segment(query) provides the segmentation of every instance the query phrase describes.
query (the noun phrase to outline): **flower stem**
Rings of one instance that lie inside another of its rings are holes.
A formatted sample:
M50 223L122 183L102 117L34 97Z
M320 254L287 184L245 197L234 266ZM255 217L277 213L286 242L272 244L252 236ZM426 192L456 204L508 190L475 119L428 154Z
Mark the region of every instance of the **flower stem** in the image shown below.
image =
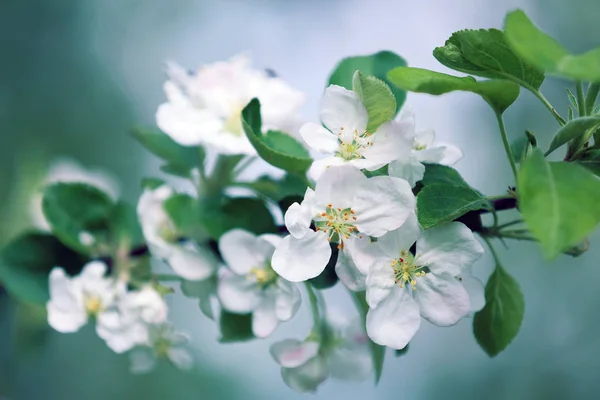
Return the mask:
M576 86L576 91L578 106L578 113L580 117L582 117L586 115L586 101L583 95L583 88L582 83L581 81L577 81Z
M593 111L597 97L600 92L600 83L590 83L589 87L588 88L585 100L586 110L586 115L591 115Z
M481 235L482 238L486 243L493 257L496 264L497 265L501 265L500 259L499 256L496 251L491 242L488 238L483 235Z
M531 89L530 90L544 105L553 115L557 122L562 126L566 124L566 122L560 115L556 110L550 103L543 95L539 90Z
M509 161L514 177L516 183L517 177L517 169L516 165L508 140L505 126L504 121L502 115L498 112L496 112L497 119L506 155Z
M305 281L305 285L309 300L310 304L311 311L313 318L313 323L315 328L320 329L321 324L321 320L319 310L319 306L317 297L310 283L306 282Z

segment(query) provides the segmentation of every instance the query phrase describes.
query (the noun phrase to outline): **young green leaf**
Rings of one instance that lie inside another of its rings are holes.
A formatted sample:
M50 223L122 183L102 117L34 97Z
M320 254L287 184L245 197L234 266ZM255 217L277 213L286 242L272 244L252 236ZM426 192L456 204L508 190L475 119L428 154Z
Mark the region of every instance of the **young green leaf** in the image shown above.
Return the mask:
M144 242L144 237L139 222L135 207L123 201L119 201L112 210L112 214L110 218L110 229L112 241L115 246L125 246L130 249L143 244Z
M592 149L594 150L589 150L583 154L581 158L576 161L594 173L595 175L600 176L600 150L596 149Z
M558 162L547 162L540 150L535 149L530 157L523 163L518 176L518 184L519 208L533 236L539 240L545 258L552 259L571 247L576 245L594 230L600 221L600 179L583 167L574 163Z
M486 305L483 309L475 314L473 322L474 333L477 341L482 348L490 357L494 357L507 347L517 334L520 328L524 314L524 297L516 280L505 271L500 265L496 265L495 271L491 275L485 288Z
M175 142L167 135L157 128L137 127L133 131L133 137L139 142L148 150L165 161L174 168L185 169L189 170L204 162L204 150L200 147L184 147Z
M546 156L570 141L583 135L591 129L597 128L600 124L600 116L592 116L588 117L582 117L576 118L570 121L565 125L560 128L553 138L548 149L545 154Z
M262 176L252 182L240 182L236 183L236 186L246 187L253 190L258 194L265 196L275 201L279 201L287 197L294 196L302 196L305 194L307 187L307 183L305 179L297 175L288 173L282 179L275 179L269 176Z
M425 171L424 176L421 182L424 186L427 186L435 184L444 184L471 188L468 184L456 170L448 166L437 164L425 164Z
M579 108L579 106L577 100L575 96L569 88L566 88L567 95L570 103L573 108L573 109L578 110Z
M90 234L94 236L98 235L102 237L107 234L114 205L113 201L108 195L97 188L83 183L56 183L44 188L42 207L45 216L54 234L66 245L79 252L86 253L90 252L90 243L86 243L85 236Z
M269 131L266 135L262 135L261 131L260 106L258 99L254 99L242 110L242 124L246 135L257 152L265 161L274 166L292 172L305 173L312 163L312 159L307 151L302 144L292 137L284 133L277 131Z
M359 96L367 111L368 119L367 132L375 132L380 125L393 119L396 113L396 101L390 87L383 81L375 77L363 75L360 71L356 71L353 80L353 89Z
M11 295L22 301L43 304L49 300L49 273L55 267L61 267L71 274L79 273L85 263L86 259L64 245L52 235L43 233L27 233L16 238L0 251L0 280Z
M436 48L433 53L434 57L445 66L466 73L492 79L507 79L531 90L538 90L544 80L544 75L536 70L526 63L508 46L503 32L497 29L464 30L456 32L446 41L445 46Z
M388 74L390 81L397 86L409 91L421 93L426 93L434 95L439 95L455 91L467 91L479 94L497 113L503 113L517 98L519 94L519 86L512 82L501 80L476 81L473 77L458 77L419 68L400 67L390 71Z
M422 228L427 229L442 223L449 222L458 218L471 211L483 209L491 209L491 205L485 196L470 187L436 183L424 187L417 196L417 215Z
M385 353L386 347L378 345L369 339L371 354L373 363L375 383L377 384L379 382L383 370L383 366L385 358ZM352 292L352 297L358 310L360 314L364 325L366 320L366 316L369 309L366 299L366 292Z
M353 77L356 71L360 71L363 75L373 76L385 82L390 88L395 98L396 104L396 114L402 106L406 98L406 92L396 87L391 86L387 76L388 71L396 67L407 66L406 62L403 58L392 52L388 51L383 51L370 55L350 57L343 59L335 68L328 81L328 85L338 85L352 91L353 83Z
M199 211L199 205L197 200L191 196L187 194L178 193L173 195L164 202L163 207L169 217L175 226L178 236L189 238L200 238L202 235L201 225L197 222L200 220Z
M242 342L254 339L255 338L252 331L252 315L248 314L242 315L230 313L222 309L219 323L221 335L219 339L219 343L225 343Z
M517 10L508 14L505 20L505 35L508 43L517 54L540 71L573 79L594 82L600 82L600 47L579 55L572 55L558 42L535 26L522 10Z
M526 156L528 151L528 147L530 146L530 142L527 136L521 136L512 142L510 146L511 152L515 158L515 161L520 163L524 160Z

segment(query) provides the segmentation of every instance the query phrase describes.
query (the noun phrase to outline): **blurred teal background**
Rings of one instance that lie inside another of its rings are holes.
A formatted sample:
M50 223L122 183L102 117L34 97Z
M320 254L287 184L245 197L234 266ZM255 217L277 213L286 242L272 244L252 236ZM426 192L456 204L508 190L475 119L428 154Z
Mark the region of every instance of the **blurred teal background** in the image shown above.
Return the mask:
M460 0L385 1L381 0L278 1L106 0L3 0L0 6L0 147L0 244L29 225L28 208L33 183L41 177L50 160L58 156L70 156L89 167L102 166L120 178L122 194L131 201L138 199L140 177L158 173L157 163L131 139L128 128L137 123L153 124L156 107L163 101L164 61L175 60L189 69L248 50L257 66L271 68L310 97L303 116L314 121L325 80L336 62L346 56L390 49L404 56L410 65L446 71L431 55L432 49L445 41L453 31L468 28L501 27L506 10L522 7L534 21L576 53L598 45L600 2L593 0L480 1ZM600 399L600 296L599 235L594 236L591 250L576 260L565 256L550 264L543 262L539 251L531 244L509 242L507 249L497 243L507 269L518 279L525 294L527 312L519 335L507 350L492 360L476 345L468 318L452 328L440 329L425 323L412 342L408 354L398 359L389 352L380 384L330 381L313 398L372 399ZM0 300L0 398L21 400L40 399L292 399L300 397L285 386L279 376L279 369L268 353L269 344L276 340L308 334L310 317L305 309L266 341L231 345L217 344L217 328L200 313L194 301L177 296L172 300L174 323L191 333L198 367L187 374L165 365L149 376L131 376L127 371L127 358L112 354L89 328L72 336L32 328L36 323L31 310L3 296ZM434 128L440 140L460 145L466 155L456 167L472 185L490 195L502 193L512 181L492 114L481 100L463 92L439 97L409 94L408 101L415 109L419 128ZM510 136L515 139L528 127L534 131L545 144L557 127L545 109L527 92L506 114ZM567 103L563 82L551 79L542 86L547 97L565 116ZM331 306L348 313L354 312L348 297L340 287L324 292ZM488 255L476 265L476 274L485 280L493 265Z

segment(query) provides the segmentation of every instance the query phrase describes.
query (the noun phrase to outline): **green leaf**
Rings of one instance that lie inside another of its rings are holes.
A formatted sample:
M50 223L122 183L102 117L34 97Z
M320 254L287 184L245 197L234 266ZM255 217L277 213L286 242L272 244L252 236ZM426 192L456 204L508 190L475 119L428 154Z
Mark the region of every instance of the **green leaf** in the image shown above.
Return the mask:
M527 136L521 136L512 142L510 146L511 150L516 162L521 162L524 160L527 153L530 142Z
M527 225L535 238L539 240L545 258L552 259L569 248L576 245L595 229L600 220L600 179L583 167L574 163L558 162L550 163L546 161L541 151L536 149L528 159L523 163L518 176L518 184L519 208Z
M434 57L442 64L452 69L470 74L493 79L507 79L531 90L538 90L544 80L544 75L523 61L508 45L503 32L497 29L464 30L456 32L447 40L445 46L436 48L433 53Z
M357 56L343 59L335 68L328 81L328 85L338 85L352 91L353 86L353 78L356 71L360 71L363 75L373 76L383 81L389 86L391 86L387 76L388 71L394 68L407 65L405 60L401 57L390 51L382 51L371 55ZM390 87L395 98L396 104L396 113L402 106L406 98L406 92L396 87Z
M570 103L573 108L573 109L578 110L579 108L579 106L577 100L575 96L569 88L566 88L567 95Z
M140 127L135 127L132 133L134 138L144 146L148 150L165 161L174 168L185 169L189 170L203 163L204 161L204 150L200 147L184 147L172 140L167 134L156 128Z
M369 341L371 353L373 364L375 384L379 382L382 374L385 357L386 346L381 346L368 339ZM352 292L352 297L360 313L363 322L363 326L365 325L366 317L369 307L366 300L366 292Z
M363 75L360 71L356 71L353 80L353 89L358 95L367 111L368 119L367 132L375 132L380 125L393 119L396 113L396 101L390 87L383 81L375 77Z
M579 55L572 55L558 42L535 26L522 10L517 10L508 14L505 21L505 34L507 41L516 53L529 63L540 71L573 79L594 82L600 82L600 47Z
M594 173L595 175L600 176L600 150L596 149L588 150L581 158L576 161Z
M0 280L9 293L16 298L22 301L43 304L49 300L49 273L55 267L62 267L69 274L79 273L86 261L84 257L63 245L60 241L50 234L42 233L26 233L12 241L0 251Z
M257 198L226 198L222 204L214 201L206 201L201 204L199 215L199 224L204 229L205 233L213 239L218 240L223 233L235 228L245 229L256 234L271 233L277 232L277 228L274 221L273 217L263 201Z
M130 249L144 244L144 237L139 222L135 206L122 201L119 201L113 209L110 219L112 240L115 246L123 246L128 249Z
M482 348L489 356L493 357L505 349L518 333L524 314L525 305L523 295L516 280L505 271L500 265L496 265L495 271L491 275L485 288L486 305L483 309L475 314L473 322L474 333L477 341Z
M179 236L191 238L198 238L201 234L201 227L199 223L199 205L197 200L189 195L185 194L174 194L163 203L163 207L169 217L175 226Z
M199 306L202 313L211 320L215 319L214 313L211 304L211 298L215 293L217 285L217 278L216 274L209 278L201 281L183 281L181 284L181 290L185 297L198 299Z
M161 186L162 186L166 183L163 179L152 177L146 177L142 179L141 183L141 187L144 189L154 190Z
M570 141L583 135L591 129L600 126L600 116L591 116L589 117L581 117L573 119L559 129L553 138L548 149L545 154L546 156Z
M292 172L305 173L312 163L312 159L307 151L302 144L292 137L282 132L276 131L269 131L266 135L262 135L260 121L260 102L255 98L242 110L242 124L246 135L257 152L265 161L274 166Z
M425 171L424 176L421 182L424 186L427 186L435 184L442 184L458 186L470 188L468 184L456 170L450 167L438 164L425 164Z
M269 198L275 201L279 201L287 197L294 196L304 196L307 188L307 184L306 179L297 175L288 173L281 179L275 179L269 176L262 176L252 182L240 182L236 184L237 186L246 187L253 190L257 193Z
M221 335L219 339L219 343L225 343L242 342L254 339L255 338L252 331L252 314L247 314L243 315L230 313L222 309L219 323Z
M98 188L82 183L56 183L44 188L42 207L45 216L51 227L54 234L66 245L77 251L85 253L90 252L90 246L81 241L81 235L85 233L91 234L98 240L106 240L103 236L107 234L114 205L112 199Z
M433 184L424 187L417 196L417 213L420 224L425 230L439 224L452 221L471 211L483 209L491 210L491 205L485 196L470 187L458 186L447 184Z
M455 91L467 91L479 94L497 113L503 113L517 98L519 94L519 86L512 82L501 80L476 81L473 77L458 77L419 68L400 67L389 71L388 76L391 82L401 88L409 91L421 93L426 93L434 95L439 95Z

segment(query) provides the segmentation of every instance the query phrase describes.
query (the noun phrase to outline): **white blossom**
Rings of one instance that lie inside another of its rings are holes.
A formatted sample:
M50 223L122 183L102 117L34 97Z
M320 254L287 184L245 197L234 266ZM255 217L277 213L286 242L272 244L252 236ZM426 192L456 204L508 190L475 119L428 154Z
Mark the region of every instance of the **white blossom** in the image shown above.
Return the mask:
M281 241L280 237L269 234L258 236L241 229L234 229L224 234L219 241L219 249L230 271L226 271L220 276L218 288L218 295L221 305L230 312L243 314L252 312L252 331L256 337L267 337L274 331L280 322L289 320L296 314L301 302L301 297L296 285L280 277L271 267L270 262L276 245Z
M440 164L449 166L454 164L462 158L462 151L455 146L449 144L439 145L434 145L435 137L435 133L432 129L418 132L415 131L415 121L414 114L409 107L403 113L401 117L401 123L410 128L406 128L407 138L412 139L412 149L409 153L398 158L390 163L388 170L390 176L406 179L413 186L422 179L425 171L424 163Z
M169 64L169 79L164 86L168 101L160 106L156 114L157 125L175 141L185 146L207 145L224 154L243 154L254 155L255 151L242 130L241 111L252 98L258 98L261 104L261 116L264 129L285 130L288 125L296 122L298 110L305 100L304 94L292 88L280 78L270 76L266 71L251 68L249 58L245 56L237 56L226 62L219 62L201 67L196 73L191 75L175 64Z
M150 251L153 256L165 260L178 275L188 280L195 281L203 280L211 276L215 271L218 263L215 257L208 248L202 247L189 240L180 241L174 224L164 209L164 202L174 194L173 190L166 184L154 189L145 189L138 203L137 211L140 223Z
M277 247L272 259L272 267L279 275L292 282L304 281L318 276L324 269L331 255L330 242L337 243L340 250L336 271L340 278L360 276L368 273L368 264L361 259L371 243L369 236L378 237L401 226L414 210L415 199L410 187L405 180L384 176L368 178L352 165L328 168L319 179L314 190L308 189L301 204L295 203L290 206L285 215L285 223L290 235L284 238ZM353 281L350 290L360 290L360 283ZM311 224L315 225L315 230L311 229Z
M48 320L49 325L56 330L63 333L70 333L78 331L82 326L86 324L89 318L99 318L113 305L120 293L124 290L123 286L118 284L111 278L105 277L107 266L101 262L95 261L87 264L78 276L69 277L62 268L56 267L51 271L49 279L50 299L47 304Z
M272 356L281 367L281 374L284 381L288 386L298 392L313 392L330 376L337 379L358 381L366 379L372 372L372 361L367 337L363 326L358 319L351 321L333 321L329 319L324 326L327 331L327 339L325 340L317 335L311 335L304 341L293 339L288 339L272 344L270 351Z
M483 249L470 230L461 222L451 222L421 232L415 217L411 217L402 227L379 238L377 243L380 253L379 257L372 263L366 280L367 300L370 307L367 316L367 331L372 340L378 344L398 349L404 348L419 328L421 317L438 326L449 326L455 324L472 310L482 306L483 284L470 276L471 265L483 255ZM471 303L469 293L462 283L468 281L472 296L475 301ZM416 240L416 255L409 251Z
M320 116L325 128L319 124L307 123L301 127L300 133L305 142L316 151L327 154L327 157L314 161L309 171L309 176L316 180L329 166L350 165L371 171L378 169L396 159L409 157L414 138L410 135L414 132L413 125L406 121L389 121L384 123L373 132L367 132L368 116L367 111L357 93L336 85L330 85L326 90L321 103Z
M145 346L138 346L129 352L130 362L130 372L137 374L141 374L150 372L155 368L157 361L165 360L182 370L190 370L193 366L194 362L191 353L184 347L189 341L188 335L175 331L172 326L168 324L160 325L151 326L149 330L148 341Z

